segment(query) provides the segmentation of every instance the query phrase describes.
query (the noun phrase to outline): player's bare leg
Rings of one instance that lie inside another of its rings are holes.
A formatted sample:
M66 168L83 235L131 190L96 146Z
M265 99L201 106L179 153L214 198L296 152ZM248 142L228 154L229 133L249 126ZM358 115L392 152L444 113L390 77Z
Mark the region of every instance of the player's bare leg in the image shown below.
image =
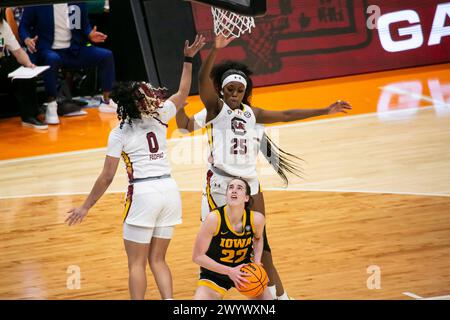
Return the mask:
M274 286L276 287L276 297L275 298L279 297L286 296L286 294L280 277L273 262L273 260L271 252L264 249L262 257L262 262L267 273L269 278L269 282L268 285L269 289ZM252 209L256 211L260 212L265 216L265 207L263 194L260 192L257 194L252 196L254 201L253 207Z
M172 277L171 272L167 264L165 259L167 250L171 239L166 239L154 237L153 236L149 250L148 259L149 264L152 271L153 276L157 285L162 299L173 299L173 288Z
M144 244L133 242L128 240L124 240L124 243L128 259L129 277L129 288L130 296L132 300L142 300L144 299L147 286L146 269L147 257L149 248L149 244Z

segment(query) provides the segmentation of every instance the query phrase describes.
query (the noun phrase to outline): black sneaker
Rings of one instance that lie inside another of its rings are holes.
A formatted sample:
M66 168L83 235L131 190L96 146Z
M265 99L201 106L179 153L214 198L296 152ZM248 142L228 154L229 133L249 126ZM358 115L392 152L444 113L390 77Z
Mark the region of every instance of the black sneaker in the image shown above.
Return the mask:
M34 117L29 117L31 118L22 119L22 125L26 127L31 127L37 129L43 130L48 129L48 125L42 122L36 118Z

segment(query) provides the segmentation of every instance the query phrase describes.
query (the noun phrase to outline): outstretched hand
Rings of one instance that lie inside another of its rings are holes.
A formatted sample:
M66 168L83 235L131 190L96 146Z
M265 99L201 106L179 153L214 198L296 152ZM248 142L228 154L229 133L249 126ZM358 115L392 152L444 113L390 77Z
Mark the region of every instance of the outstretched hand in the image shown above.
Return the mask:
M348 113L347 111L352 109L351 105L344 101L338 100L338 101L332 104L327 108L328 110L328 114L335 114L340 112L344 113Z
M205 38L203 35L199 35L197 34L193 43L190 46L188 40L186 40L184 48L184 55L189 57L193 57L194 56L202 49L205 44Z
M88 210L82 207L77 207L79 208L74 208L68 211L70 214L65 221L69 226L79 223L81 223L88 212Z
M100 43L105 42L106 38L107 40L107 35L104 34L98 31L96 26L95 25L91 32L88 36L90 41L94 42L95 43Z
M237 38L234 36L229 37L222 34L220 34L216 36L215 41L215 48L219 49L225 47L235 39Z
M33 37L35 38L26 38L24 42L27 47L27 48L30 53L34 53L37 52L37 48L36 47L38 39L38 36Z

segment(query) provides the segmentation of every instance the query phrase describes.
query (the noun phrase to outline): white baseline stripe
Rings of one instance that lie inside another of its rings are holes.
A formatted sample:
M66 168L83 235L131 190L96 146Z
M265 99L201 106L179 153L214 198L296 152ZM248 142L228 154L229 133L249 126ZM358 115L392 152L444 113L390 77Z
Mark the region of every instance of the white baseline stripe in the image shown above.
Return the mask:
M49 159L69 156L73 155L77 155L94 153L99 152L106 153L106 147L101 148L96 148L74 151L68 152L56 153L44 155L28 157L19 158L7 160L0 160L0 165L24 162L36 160ZM204 135L196 135L196 136L181 138L177 138L167 139L170 141L178 141L186 139L195 140L200 139L204 137Z
M262 185L262 190L273 191L284 191L307 192L326 192L349 193L362 193L385 194L393 194L404 195L427 196L433 196L446 197L450 197L450 194L425 193L405 192L391 191L385 190L381 191L379 190L347 189L336 189L304 188L290 187L286 188L278 187L265 188Z
M375 117L381 114L390 113L388 114L400 113L408 111L408 109L404 109L402 110L397 110L382 112L376 112L364 114L352 115L328 119L320 119L312 121L290 123L278 125L270 125L265 128L270 129L276 129L289 128L303 126L307 126L316 124L336 122L345 121L357 120L362 118L366 118ZM0 165L4 165L13 163L17 163L30 161L44 159L48 159L68 156L73 155L86 154L98 152L106 152L106 147L102 148L98 148L76 151L50 154L38 156L26 157L7 160L0 160ZM178 138L171 138L167 140L172 142L181 141L203 139L205 134L199 135L189 136ZM419 111L426 110L434 108L434 106L426 106L419 108Z
M403 292L403 295L405 295L413 298L419 300L450 300L450 295L439 296L431 297L427 297L427 298L419 296L413 293L409 292Z
M422 299L422 297L410 292L403 292L403 296L404 295L411 297L415 299Z
M337 122L344 121L357 120L363 118L378 117L379 115L388 114L390 115L395 114L407 113L411 109L399 109L401 110L396 110L380 112L376 112L363 114L352 115L333 118L327 119L320 119L311 121L301 122L290 123L279 125L267 126L266 129L270 129L274 128L277 129L294 127L301 126L307 126L316 124L327 123ZM418 111L433 109L435 106L426 106L418 108Z
M37 160L45 159L49 159L63 157L74 155L88 154L98 152L105 152L107 148L92 148L94 149L89 149L74 151L68 152L56 153L44 155L28 157L12 159L10 160L2 160L0 161L0 165L30 161Z
M439 296L433 297L423 298L419 300L450 300L450 295L447 295L443 296Z
M450 107L450 104L449 104L444 101L434 99L428 96L413 92L405 90L404 89L393 86L388 86L384 87L380 87L380 89L391 92L409 96L415 98L419 100L422 100L433 103L435 105Z
M405 192L385 191L363 190L347 190L325 189L318 189L296 188L264 188L263 186L263 191L275 191L298 192L326 192L349 193L359 193L382 194L409 195L420 196L448 197L450 197L449 194L416 193ZM89 192L57 192L53 193L33 194L10 196L0 196L0 200L9 199L19 199L37 197L65 196L85 195L89 195ZM179 190L182 192L202 192L202 188L180 188ZM106 194L112 194L121 193L125 194L127 190L125 188L122 190L109 190L104 193Z

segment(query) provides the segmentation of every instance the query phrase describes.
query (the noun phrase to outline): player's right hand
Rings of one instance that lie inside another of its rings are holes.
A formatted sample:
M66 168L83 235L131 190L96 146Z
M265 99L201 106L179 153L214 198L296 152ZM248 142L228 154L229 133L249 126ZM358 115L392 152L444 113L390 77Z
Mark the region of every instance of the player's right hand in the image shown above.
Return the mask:
M24 41L26 45L28 50L30 53L34 53L37 52L36 45L37 39L38 41L38 36L33 37L35 38L28 38Z
M241 265L229 269L229 273L228 274L229 278L233 281L237 289L238 288L242 288L244 287L246 283L250 282L245 278L248 277L248 274L242 271L241 272L241 268L246 265L245 264L241 264Z
M81 223L88 212L88 210L82 207L77 207L79 208L74 208L68 211L70 214L65 221L69 226L79 223Z
M190 46L188 40L186 40L184 50L184 55L190 57L194 57L197 53L197 52L201 50L205 44L205 37L202 35L197 34L193 43Z

